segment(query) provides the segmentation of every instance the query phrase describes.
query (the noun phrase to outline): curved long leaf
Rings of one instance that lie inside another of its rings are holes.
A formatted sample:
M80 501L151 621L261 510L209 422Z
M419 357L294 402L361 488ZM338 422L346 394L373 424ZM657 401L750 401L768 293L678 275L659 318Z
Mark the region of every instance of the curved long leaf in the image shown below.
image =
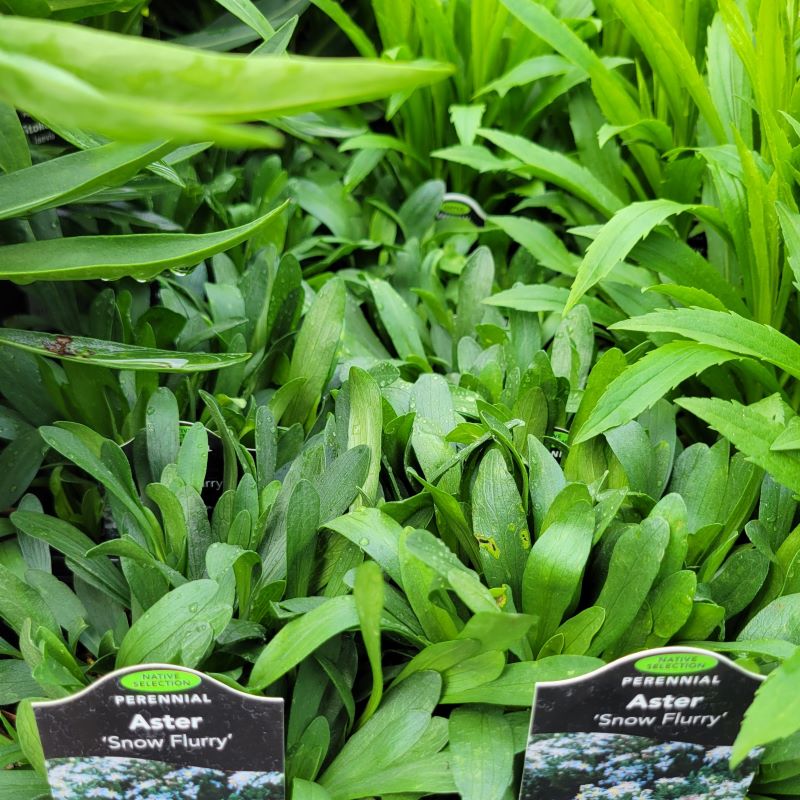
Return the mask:
M603 227L595 240L589 245L574 282L565 309L565 313L571 309L589 289L609 274L620 261L624 260L636 244L656 227L670 217L687 210L689 206L664 199L659 199L631 204L615 214L611 220Z
M555 312L563 314L570 291L564 287L554 286L547 284L537 284L535 285L519 285L497 293L483 301L484 304L530 312ZM610 307L600 300L592 297L583 297L578 302L586 305L594 321L602 325L609 325L621 320L621 314Z
M233 124L377 99L444 79L453 69L446 65L416 62L264 56L252 58L237 54L223 54L49 21L4 17L0 33L0 99L62 124L108 134L114 138L131 140L164 137L195 141L210 139L237 145L276 143L275 133Z
M0 278L24 284L39 280L74 280L103 279L112 280L127 276L147 280L165 270L193 267L205 258L226 250L248 239L275 219L286 208L285 204L252 222L226 231L203 234L138 234L107 236L80 236L15 244L0 248Z
M614 324L613 328L651 333L674 333L699 342L743 355L754 357L773 364L796 378L800 378L800 345L774 328L744 318L736 314L697 308L655 312Z
M31 331L0 328L0 345L6 345L45 356L115 369L168 372L198 372L225 368L243 362L251 356L247 353L201 353L169 351L83 337L74 337Z
M749 406L716 398L681 398L674 402L702 419L715 430L724 436L753 462L767 471L779 482L796 492L800 492L800 458L794 451L776 451L771 449L772 445L785 430L789 420L794 418L790 408L780 400L779 396L775 395Z
M261 652L254 665L249 684L250 688L260 690L270 685L330 638L347 629L358 627L359 619L354 598L348 595L333 598L289 623L280 631Z
M0 219L6 219L75 201L96 191L123 183L132 177L143 167L157 160L172 149L173 145L162 142L137 145L127 145L115 143L80 151L36 164L0 177Z
M522 137L496 130L480 129L479 134L521 161L524 167L540 178L567 189L601 212L609 216L622 207L622 200L609 189L590 171L562 153L542 147Z
M586 441L610 429L627 423L652 406L669 391L691 376L699 373L710 367L737 358L733 353L706 345L685 341L676 341L663 346L649 353L629 367L619 376L611 382L586 421L575 436L575 443Z

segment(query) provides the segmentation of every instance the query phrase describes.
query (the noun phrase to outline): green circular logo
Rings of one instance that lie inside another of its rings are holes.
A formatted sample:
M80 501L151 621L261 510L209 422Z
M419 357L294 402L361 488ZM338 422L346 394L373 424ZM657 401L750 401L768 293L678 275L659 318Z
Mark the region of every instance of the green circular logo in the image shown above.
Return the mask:
M710 670L717 666L718 660L712 656L703 654L687 652L683 653L677 652L675 653L666 653L645 657L635 662L635 668L641 672L658 675L679 674L688 674L702 672Z
M120 679L120 683L123 687L132 691L146 693L164 693L185 692L197 687L202 683L202 678L198 675L179 670L153 669L151 670L143 670L127 674Z

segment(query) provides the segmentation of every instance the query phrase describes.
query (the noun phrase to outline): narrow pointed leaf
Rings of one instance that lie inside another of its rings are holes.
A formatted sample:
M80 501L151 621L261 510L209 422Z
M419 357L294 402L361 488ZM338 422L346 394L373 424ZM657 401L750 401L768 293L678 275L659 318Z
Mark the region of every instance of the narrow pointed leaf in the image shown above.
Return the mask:
M250 223L221 232L201 234L165 233L147 234L128 234L109 236L79 236L14 244L0 248L0 278L24 284L39 280L79 280L102 279L113 280L128 276L144 280L149 279L168 269L192 268L204 259L240 244L264 228L283 212L285 204Z
M243 362L250 357L248 353L202 353L169 351L83 337L58 335L31 331L3 328L0 331L0 345L6 345L47 357L122 370L188 373L221 369Z

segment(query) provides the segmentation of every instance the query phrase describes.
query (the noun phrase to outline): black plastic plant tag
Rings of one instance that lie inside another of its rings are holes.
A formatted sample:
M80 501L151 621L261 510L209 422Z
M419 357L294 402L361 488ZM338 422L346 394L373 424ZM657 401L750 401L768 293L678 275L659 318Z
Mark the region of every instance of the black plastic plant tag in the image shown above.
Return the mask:
M233 689L195 670L167 665L143 665L120 670L106 676L75 696L60 700L33 704L46 761L53 800L88 800L101 797L110 800L284 800L283 699L256 697Z
M18 114L19 119L29 143L33 145L63 145L67 143L48 127L25 112L19 111Z
M536 684L531 726L524 763L520 800L743 800L754 775L760 753L754 753L733 771L729 765L731 750L746 711L763 678L742 669L723 656L699 649L668 647L628 656L580 678Z

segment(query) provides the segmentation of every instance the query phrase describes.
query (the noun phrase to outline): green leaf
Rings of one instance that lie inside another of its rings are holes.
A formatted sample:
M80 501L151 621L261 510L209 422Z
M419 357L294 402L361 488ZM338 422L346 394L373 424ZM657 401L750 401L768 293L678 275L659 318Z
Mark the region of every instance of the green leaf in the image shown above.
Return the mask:
M534 524L535 535L539 536L543 530L543 525L546 515L555 499L566 485L566 480L559 464L548 449L534 435L528 435L528 460L530 476L529 487ZM526 566L531 562L529 554Z
M630 422L686 379L711 367L735 359L735 355L715 347L692 342L676 341L659 347L628 367L624 372L610 383L588 418L575 434L575 443L584 442L610 429Z
M257 33L266 41L270 39L274 34L275 30L267 19L250 0L216 0L219 4Z
M384 580L380 569L375 562L369 561L359 566L356 572L353 594L364 644L372 672L372 690L361 719L362 726L374 714L381 701L383 690L383 673L381 659L381 617L384 601Z
M796 593L783 596L774 600L751 619L736 638L743 641L751 640L772 639L788 641L796 645L800 645L800 594Z
M373 508L362 508L327 522L324 526L338 533L360 547L375 561L398 586L402 587L402 582L398 550L402 526L380 510Z
M167 387L159 387L151 396L147 405L145 425L147 452L151 478L156 482L160 481L164 469L167 465L176 463L180 446L179 435L179 413L177 401L173 393Z
M353 596L338 596L328 600L289 623L279 631L261 652L254 665L248 686L252 689L262 690L270 685L329 639L350 628L359 626L359 618Z
M734 766L739 763L755 748L789 736L800 729L800 694L797 689L800 678L800 648L768 677L766 682L759 687L754 702L748 709L733 748L731 759Z
M390 692L375 715L357 732L349 738L338 755L322 776L320 782L333 798L349 799L383 793L383 788L375 788L392 765L401 764L405 756L424 735L430 723L432 713L438 702L441 691L441 677L436 672L421 672L410 676ZM360 782L371 781L369 789L362 794Z
M23 699L42 694L42 690L38 683L32 678L30 666L26 662L15 659L2 659L0 663L0 706L7 706L14 705Z
M483 306L483 302L491 293L495 271L493 257L488 247L479 247L468 258L461 273L458 286L458 300L455 330L455 340L456 344L462 337L473 335L476 327L482 320L486 310Z
M83 425L70 422L63 422L56 426L45 426L39 429L42 438L52 447L105 486L132 514L138 520L143 522L147 528L148 522L143 513L127 459L119 446Z
M506 308L510 308L530 312L552 312L563 314L569 295L569 290L564 287L548 285L543 283L534 285L518 285L506 290L499 292L484 300L484 304ZM594 297L583 297L578 302L588 307L593 321L599 324L609 326L621 320L621 314Z
M300 480L294 488L289 500L286 519L286 552L287 596L305 596L308 592L314 567L314 545L319 525L320 509L319 495L310 482L306 480Z
M60 629L56 619L43 599L38 592L18 577L4 565L0 563L0 582L4 588L0 595L0 616L7 624L12 629L19 633L22 629L27 619L31 620L35 629L41 626L55 633L59 633Z
M588 650L592 640L603 624L605 619L605 609L595 606L590 606L564 622L556 631L554 635L563 637L563 646L561 652L566 655L584 655Z
M744 318L734 313L725 313L706 309L694 308L652 313L614 324L612 328L652 333L674 333L696 341L742 355L749 356L771 363L795 377L800 377L800 345L773 328Z
M247 353L222 353L178 352L138 346L77 336L60 335L8 328L1 328L0 333L0 345L5 345L47 357L121 370L190 373L220 369L241 363L251 356Z
M209 451L208 431L203 424L195 421L186 432L177 455L177 474L186 484L199 492L203 490L205 481Z
M449 719L450 748L454 781L463 800L502 800L513 779L514 745L511 726L499 709L486 709L461 707L454 710Z
M27 429L5 446L0 456L0 508L5 509L13 507L26 491L38 473L47 451L47 447L39 433L36 429Z
M471 611L476 613L497 611L497 605L491 593L482 583L476 574L462 563L443 542L428 531L407 529L404 545L411 553L446 585L450 586Z
M521 161L525 169L536 177L554 184L567 190L604 214L609 216L622 207L624 203L590 171L562 153L544 148L522 137L496 130L481 128L479 134Z
M746 407L734 401L729 402L718 398L680 398L674 402L699 417L725 437L754 463L766 470L776 480L796 492L800 492L800 457L795 451L773 451L771 446L785 430L792 413L790 408L776 395Z
M498 678L482 685L445 694L441 702L449 704L480 703L505 706L531 707L534 689L536 682L562 680L583 675L605 665L603 661L594 657L571 655L555 655L535 661L528 661L509 664Z
M348 422L348 447L352 448L361 445L367 445L370 453L370 465L365 482L361 488L370 503L375 503L378 497L382 439L383 418L381 392L378 382L366 371L354 366L350 370L349 376L350 396L350 412Z
M195 267L202 260L245 241L266 227L284 211L285 204L250 223L221 232L200 234L166 233L142 234L125 234L109 236L78 236L8 245L0 249L0 278L24 284L39 280L85 280L102 278L112 280L128 276L143 280L151 279L165 270Z
M594 605L602 608L607 612L604 624L588 651L592 655L597 655L618 640L635 620L645 600L658 573L670 536L669 525L662 518L651 518L625 531L616 542L612 553L607 576L600 593Z
M381 320L399 357L406 360L411 356L416 356L424 362L426 358L423 345L418 330L419 321L405 301L388 282L368 277L367 281L371 291Z
M189 582L166 594L139 617L129 630L122 642L116 660L117 668L143 663L175 663L190 667L198 666L215 637L220 635L232 617L233 610L231 605L220 601L220 586L216 581L203 579Z
M335 278L325 284L313 302L302 324L293 353L289 374L289 381L302 378L305 382L290 403L282 418L283 424L289 425L296 423L306 424L310 417L315 413L324 389L333 368L343 329L346 301L346 289L342 280Z
M490 587L499 587L505 584L510 585L518 602L521 597L523 574L531 546L531 538L523 505L513 477L508 470L502 453L496 448L488 452L478 468L472 495L472 510L474 534L480 546L479 553L483 570Z
M115 139L144 141L166 137L189 142L213 140L233 146L273 145L281 141L273 131L236 124L377 99L443 79L452 71L448 66L415 62L263 56L251 58L241 55L223 54L137 37L97 31L88 27L5 16L0 38L0 98L35 115L66 127L93 131ZM92 53L91 65L84 55ZM178 81L174 76L191 76Z
M664 222L670 217L690 209L690 207L665 199L634 203L617 212L588 247L571 289L564 313L570 310L589 289L611 273L615 266L626 258L635 245L656 227Z
M0 177L0 219L6 219L32 213L79 200L99 190L122 184L134 176L144 167L158 160L175 146L163 143L138 145L113 143L80 151L38 163Z
M31 167L31 159L27 139L18 116L13 107L5 103L0 102L0 170L9 173Z
M522 586L522 607L525 612L536 617L537 621L530 635L531 643L534 654L553 635L580 589L582 579L592 546L595 520L590 502L580 501L569 508L567 512L552 522L534 544L527 559Z
M95 546L95 542L76 528L60 519L36 512L18 511L12 515L12 522L21 531L27 535L46 542L56 550L67 557L67 565L76 576L114 600L126 606L130 604L130 592L126 581L119 569L106 557L86 557L86 553Z
M644 53L663 90L672 113L674 126L681 125L687 115L686 101L683 95L684 90L689 94L703 117L717 143L729 142L729 135L726 131L708 88L699 71L694 57L668 18L656 5L640 0L613 0L613 6L628 31L637 41Z
M292 797L296 800L332 800L330 794L319 784L298 778L295 778L292 784Z
M49 787L46 779L31 769L0 770L0 800L39 800L49 795Z
M353 20L340 3L335 0L311 0L311 2L327 15L337 25L353 44L360 55L369 58L374 58L378 55L374 46L366 33Z

